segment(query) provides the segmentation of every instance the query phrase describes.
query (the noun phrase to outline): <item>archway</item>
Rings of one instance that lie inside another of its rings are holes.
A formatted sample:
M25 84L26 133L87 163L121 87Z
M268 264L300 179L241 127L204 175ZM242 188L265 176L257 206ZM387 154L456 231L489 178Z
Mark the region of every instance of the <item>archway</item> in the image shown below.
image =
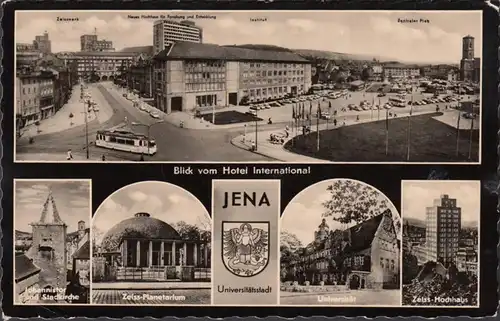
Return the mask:
M354 274L350 277L349 282L349 289L359 289L360 287L360 277L358 275Z
M361 280L361 284L360 288L363 289L367 286L366 285L365 282L366 284L365 279L363 279Z
M101 81L107 81L108 80L108 76L104 75L101 77Z
M114 76L109 76L108 80L110 81L114 81Z

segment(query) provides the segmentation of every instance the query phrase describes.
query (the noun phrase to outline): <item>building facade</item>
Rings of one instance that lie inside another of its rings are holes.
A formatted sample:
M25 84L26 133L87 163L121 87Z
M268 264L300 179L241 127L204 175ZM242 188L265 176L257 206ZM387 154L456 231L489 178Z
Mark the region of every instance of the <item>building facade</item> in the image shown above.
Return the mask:
M33 294L32 290L36 289L39 284L40 279L40 275L41 269L34 264L32 259L31 259L24 254L16 254L15 259L14 265L15 275L14 279L15 283L15 295L14 302L17 304L29 303L33 301Z
M307 92L311 86L311 66L310 62L291 52L252 49L233 46L221 46L187 42L176 42L154 57L153 77L154 87L154 96L156 107L167 113L174 111L193 111L216 106L221 107L277 99L290 95L297 95Z
M86 52L64 53L57 56L68 64L75 63L78 77L90 81L112 81L119 75L125 71L131 66L134 59L138 54L137 53L123 52L114 52L95 51L91 52Z
M459 244L459 235L461 228L461 208L457 206L457 200L451 198L447 195L442 195L441 198L434 201L434 206L426 208L426 236L427 260L441 263L446 267L455 262Z
M49 34L46 30L43 35L39 35L35 36L35 40L33 42L34 47L35 45L35 49L39 51L44 54L49 54L52 52L51 49L51 42L49 38Z
M474 55L474 37L468 35L463 38L462 45L462 58L460 62L460 80L469 82L473 82L477 83L480 82L480 77L481 63L480 58L476 58Z
M166 20L159 20L154 22L153 29L153 40L154 54L157 54L165 49L170 44L177 41L184 41L202 43L203 35L202 36L203 31L201 27L196 26L194 22L190 21L182 21L178 22Z
M112 41L103 40L99 40L97 35L95 34L85 34L87 35L82 35L80 38L80 45L81 49L79 49L83 52L93 52L95 51L100 52L105 51L103 52L115 51Z
M420 77L421 73L420 75L421 70L418 66L398 64L388 64L390 65L385 65L384 68L383 74L385 79L390 79L411 78Z
M150 98L154 98L153 89L153 65L151 57L144 56L141 54L138 58L129 68L126 73L126 79L127 87L132 91L139 94L141 97Z
M108 230L94 254L93 278L96 282L104 280L111 281L144 281L148 280L165 281L169 279L180 279L184 281L199 279L201 274L196 275L196 271L208 271L211 265L211 253L209 241L204 241L200 239L182 237L177 230L170 225L158 219L153 218L149 213L136 213L133 218L125 219ZM141 271L141 273L129 273L134 271ZM207 274L202 278L206 278Z
M16 113L22 120L23 126L28 125L49 117L54 113L53 96L53 74L45 72L36 72L28 71L26 72L21 72L17 74L15 83L16 99Z
M397 237L391 212L387 211L366 221L345 230L330 231L324 219L315 232L315 240L297 253L296 259L281 265L282 270L282 281L298 281L300 285L308 282L315 285L322 284L344 285L351 289L371 289L394 288L399 287L399 258L400 254Z

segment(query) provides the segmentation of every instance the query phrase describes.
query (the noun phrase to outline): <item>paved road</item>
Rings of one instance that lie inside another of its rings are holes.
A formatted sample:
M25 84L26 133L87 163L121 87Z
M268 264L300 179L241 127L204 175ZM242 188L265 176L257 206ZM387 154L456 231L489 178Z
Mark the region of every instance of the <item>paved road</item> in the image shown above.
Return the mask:
M198 130L183 129L168 123L162 123L151 127L150 136L156 140L158 147L158 153L151 157L146 157L146 160L161 161L269 161L269 158L242 150L234 146L230 142L233 137L241 133L243 129ZM79 126L61 132L37 136L34 144L29 144L26 138L19 141L17 145L17 153L35 153L40 152L49 153L65 153L69 148L78 153L84 151L85 141L85 126ZM98 129L113 127L124 123L126 116L128 122L135 122L148 125L157 121L130 104L124 102L117 92L109 91L102 85L97 86L106 101L115 113L110 120L103 124L92 122L88 124L89 141L92 142ZM126 160L138 160L139 156L121 152L106 150L92 146L89 153L110 156ZM262 130L283 127L277 124L268 126L262 126ZM147 129L143 126L137 126L136 131L145 133Z

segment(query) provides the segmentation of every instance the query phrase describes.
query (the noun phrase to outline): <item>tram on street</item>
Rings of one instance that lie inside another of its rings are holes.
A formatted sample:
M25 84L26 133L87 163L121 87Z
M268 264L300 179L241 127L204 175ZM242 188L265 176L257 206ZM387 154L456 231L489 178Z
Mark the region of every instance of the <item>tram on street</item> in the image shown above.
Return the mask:
M149 139L144 135L122 130L101 130L97 132L96 137L95 146L104 148L128 152L138 154L154 155L157 151L157 147L156 143L153 139Z

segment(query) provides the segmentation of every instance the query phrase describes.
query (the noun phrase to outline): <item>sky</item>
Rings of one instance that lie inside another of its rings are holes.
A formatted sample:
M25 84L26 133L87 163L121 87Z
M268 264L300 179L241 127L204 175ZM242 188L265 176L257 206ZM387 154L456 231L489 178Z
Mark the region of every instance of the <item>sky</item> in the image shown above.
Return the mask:
M91 203L90 188L90 180L84 180L55 181L45 180L15 180L15 229L18 230L31 233L32 228L29 224L40 220L44 204L51 189L61 220L66 223L68 233L77 231L78 227L78 221L83 220L88 228L91 214L90 203ZM51 222L52 218L47 217L47 222Z
M450 198L457 198L457 207L461 207L461 212L462 222L478 222L480 210L480 181L442 181L431 180L427 181L403 181L402 194L402 212L403 218L412 218L426 221L426 207L432 207L435 199L439 199L442 194L448 194Z
M94 237L99 241L101 235L120 222L126 219L134 217L134 214L141 212L149 213L152 217L163 221L170 224L174 224L180 221L206 229L211 229L211 220L206 209L200 201L189 192L175 185L164 182L154 181L145 181L126 186L118 190L112 194L100 205L95 214L92 221L92 226L95 230Z
M304 246L314 240L314 231L316 231L322 220L322 213L326 210L322 204L324 201L328 200L331 194L327 191L327 187L336 179L332 179L317 183L308 187L295 196L285 209L281 221L281 230L291 233L297 236ZM380 192L380 199L385 199L389 208L393 214L393 218L400 219L397 210L389 199L384 194ZM342 225L334 220L329 216L326 221L331 231L337 229L341 229ZM355 224L354 222L351 226Z
M100 39L112 40L117 50L132 46L153 45L153 23L156 18L129 19L127 15L163 15L172 20L181 21L191 15L209 15L216 19L190 19L203 28L203 42L222 45L247 44L269 44L295 49L312 49L354 54L365 54L393 58L400 61L415 62L441 62L458 64L461 58L462 38L467 35L475 37L475 57L481 57L482 39L482 13L478 11L443 11L437 12L415 11L411 12L381 11L350 12L346 11L218 11L105 11L78 11L18 11L16 21L16 42L32 42L35 36L47 31L52 42L53 52L80 50L80 35L93 33L95 28ZM397 19L427 19L429 23L400 23ZM65 22L57 21L57 17L68 18L78 18L78 21ZM267 21L253 22L258 17Z

